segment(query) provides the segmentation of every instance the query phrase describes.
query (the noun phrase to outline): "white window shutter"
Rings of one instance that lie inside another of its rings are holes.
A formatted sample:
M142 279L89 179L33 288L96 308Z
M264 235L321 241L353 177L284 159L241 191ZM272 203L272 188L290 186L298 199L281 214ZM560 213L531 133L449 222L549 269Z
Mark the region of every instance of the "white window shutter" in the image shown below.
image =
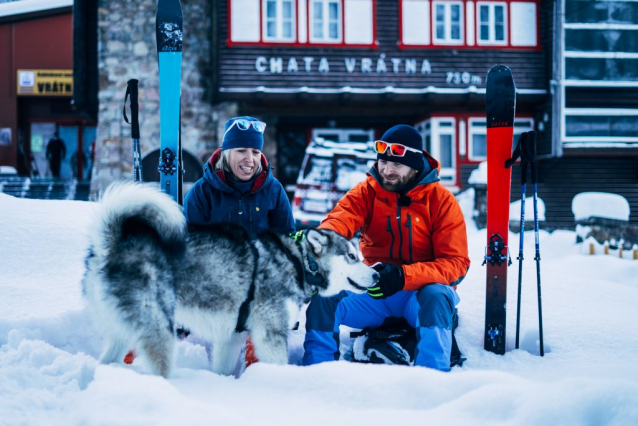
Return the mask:
M475 43L475 37L476 31L475 24L476 20L475 11L475 5L473 1L468 1L466 4L466 14L465 18L466 26L466 41L468 46L473 46Z
M430 2L427 0L400 0L402 3L402 44L409 45L426 45L430 44Z
M510 5L510 17L511 39L511 46L535 46L538 44L537 39L537 19L536 4L532 2L512 2Z
M372 0L344 0L345 35L344 40L346 44L372 44L374 40L373 27L373 4Z
M308 39L308 35L307 33L308 27L307 4L307 0L298 0L297 4L298 8L298 21L296 27L298 30L298 41L301 43L306 43Z
M230 0L230 16L231 32L230 36L232 42L260 42L260 0Z

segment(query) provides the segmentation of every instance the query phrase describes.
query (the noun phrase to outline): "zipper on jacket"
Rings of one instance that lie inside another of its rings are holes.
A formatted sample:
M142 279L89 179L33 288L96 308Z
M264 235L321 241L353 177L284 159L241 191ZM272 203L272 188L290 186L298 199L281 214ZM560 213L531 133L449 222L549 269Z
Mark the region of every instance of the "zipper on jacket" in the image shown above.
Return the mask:
M402 254L402 245L403 243L401 225L401 208L398 201L399 201L399 194L397 194L397 213L396 218L398 223L399 239L399 252L398 252L400 261L403 261Z
M413 256L412 237L411 216L411 214L407 214L407 221L405 226L408 228L409 251L409 262L413 264Z
M389 216L387 216L387 232L389 232L391 236L390 255L389 255L391 259L393 256L393 247L395 240L391 225L391 217Z
M228 221L230 224L232 217L232 207L229 207L228 212Z

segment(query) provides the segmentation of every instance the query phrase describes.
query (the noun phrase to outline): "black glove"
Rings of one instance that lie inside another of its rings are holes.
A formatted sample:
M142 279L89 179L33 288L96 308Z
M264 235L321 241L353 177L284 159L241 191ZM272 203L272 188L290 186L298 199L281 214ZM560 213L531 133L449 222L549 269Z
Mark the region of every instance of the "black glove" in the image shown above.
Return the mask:
M367 289L369 295L375 299L383 299L391 296L402 290L403 290L405 284L404 279L403 270L401 266L389 263L383 263L372 267L381 275L377 283Z

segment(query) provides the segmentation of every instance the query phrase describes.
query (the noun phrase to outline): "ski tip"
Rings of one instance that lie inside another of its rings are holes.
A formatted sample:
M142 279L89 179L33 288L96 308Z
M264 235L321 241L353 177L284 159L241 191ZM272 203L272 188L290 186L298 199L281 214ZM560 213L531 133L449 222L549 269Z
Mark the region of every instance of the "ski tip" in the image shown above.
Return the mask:
M183 27L183 18L180 0L158 0L157 4L156 27L156 32L158 52L182 52Z

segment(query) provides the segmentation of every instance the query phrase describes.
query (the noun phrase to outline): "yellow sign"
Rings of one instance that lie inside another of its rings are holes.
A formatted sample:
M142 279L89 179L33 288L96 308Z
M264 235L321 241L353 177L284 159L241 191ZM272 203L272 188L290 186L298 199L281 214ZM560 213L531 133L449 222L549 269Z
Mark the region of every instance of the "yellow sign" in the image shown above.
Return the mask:
M17 81L18 85L17 92L18 95L56 96L73 96L73 70L27 70L19 69L17 72L18 76Z

